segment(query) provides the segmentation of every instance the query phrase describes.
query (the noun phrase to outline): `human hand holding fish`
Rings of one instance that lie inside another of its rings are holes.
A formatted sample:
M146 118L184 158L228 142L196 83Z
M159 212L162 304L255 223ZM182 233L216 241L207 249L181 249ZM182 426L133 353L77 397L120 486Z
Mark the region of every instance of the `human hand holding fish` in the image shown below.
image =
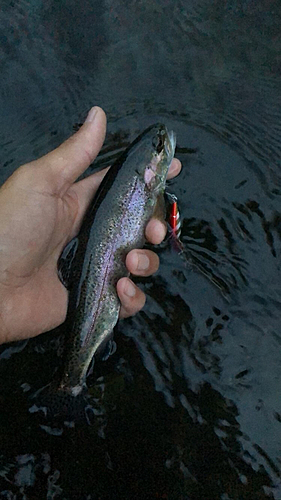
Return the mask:
M80 181L75 182L93 161L102 146L106 130L106 118L102 109L96 107L91 109L84 125L71 137L60 146L43 157L22 166L4 183L0 190L0 342L6 342L35 336L56 327L65 320L68 300L68 292L59 279L57 271L57 263L60 255L67 242L77 235L85 213L108 168L96 173ZM117 284L117 291L121 304L120 317L126 317L136 313L144 305L145 297L142 291L127 277L122 277ZM129 272L134 275L148 276L157 270L159 263L157 255L149 250L140 249L129 252L126 258L126 266ZM154 244L160 243L165 236L166 228L159 220L151 219L146 228L146 239ZM169 171L168 178L172 178L180 172L180 161L173 159Z

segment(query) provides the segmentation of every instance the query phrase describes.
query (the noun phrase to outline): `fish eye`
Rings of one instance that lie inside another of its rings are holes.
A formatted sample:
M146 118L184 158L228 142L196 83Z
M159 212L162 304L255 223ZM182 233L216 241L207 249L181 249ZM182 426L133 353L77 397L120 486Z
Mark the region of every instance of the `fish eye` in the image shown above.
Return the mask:
M164 141L165 143L164 134L159 133L161 134L157 134L156 138L155 136L152 143L154 148L155 148L157 153L160 154L164 147Z

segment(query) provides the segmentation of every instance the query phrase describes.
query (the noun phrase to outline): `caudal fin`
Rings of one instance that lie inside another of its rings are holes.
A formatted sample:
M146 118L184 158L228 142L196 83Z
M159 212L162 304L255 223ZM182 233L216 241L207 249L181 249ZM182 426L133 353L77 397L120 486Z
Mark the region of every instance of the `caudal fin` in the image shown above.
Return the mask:
M32 404L29 409L29 412L37 415L41 422L61 424L67 422L77 422L91 424L94 417L94 409L91 404L89 395L86 390L75 396L64 390L48 386L39 391L31 397L31 402Z

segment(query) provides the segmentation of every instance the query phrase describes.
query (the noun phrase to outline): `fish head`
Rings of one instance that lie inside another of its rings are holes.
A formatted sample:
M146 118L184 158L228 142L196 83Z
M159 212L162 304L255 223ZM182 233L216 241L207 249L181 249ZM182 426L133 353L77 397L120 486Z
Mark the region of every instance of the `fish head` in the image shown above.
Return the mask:
M176 136L173 131L169 131L165 125L161 124L155 124L148 128L142 135L141 147L142 162L138 166L138 173L142 178L146 186L149 191L159 191L164 190L167 174L174 155L176 143Z

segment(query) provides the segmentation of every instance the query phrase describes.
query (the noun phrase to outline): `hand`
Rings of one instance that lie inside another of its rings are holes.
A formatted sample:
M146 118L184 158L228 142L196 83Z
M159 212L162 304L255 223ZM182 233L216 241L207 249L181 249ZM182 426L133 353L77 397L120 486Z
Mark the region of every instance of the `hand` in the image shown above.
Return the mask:
M4 342L31 337L56 327L65 320L67 310L68 292L59 280L57 272L57 261L64 247L78 232L85 212L108 168L96 173L76 183L76 180L94 160L102 146L106 130L106 118L102 109L95 107L90 112L85 123L80 130L59 147L38 160L22 166L4 183L0 191L0 342ZM135 314L144 304L146 295L128 278L121 278L117 284L117 290L121 303L120 318ZM134 275L147 276L158 270L159 261L156 254L148 250L133 250L127 255L126 264L129 271ZM152 219L147 225L146 236L149 241L155 244L161 242L165 235L166 229L162 222ZM173 160L169 173L169 179L177 174L181 168L179 160Z

